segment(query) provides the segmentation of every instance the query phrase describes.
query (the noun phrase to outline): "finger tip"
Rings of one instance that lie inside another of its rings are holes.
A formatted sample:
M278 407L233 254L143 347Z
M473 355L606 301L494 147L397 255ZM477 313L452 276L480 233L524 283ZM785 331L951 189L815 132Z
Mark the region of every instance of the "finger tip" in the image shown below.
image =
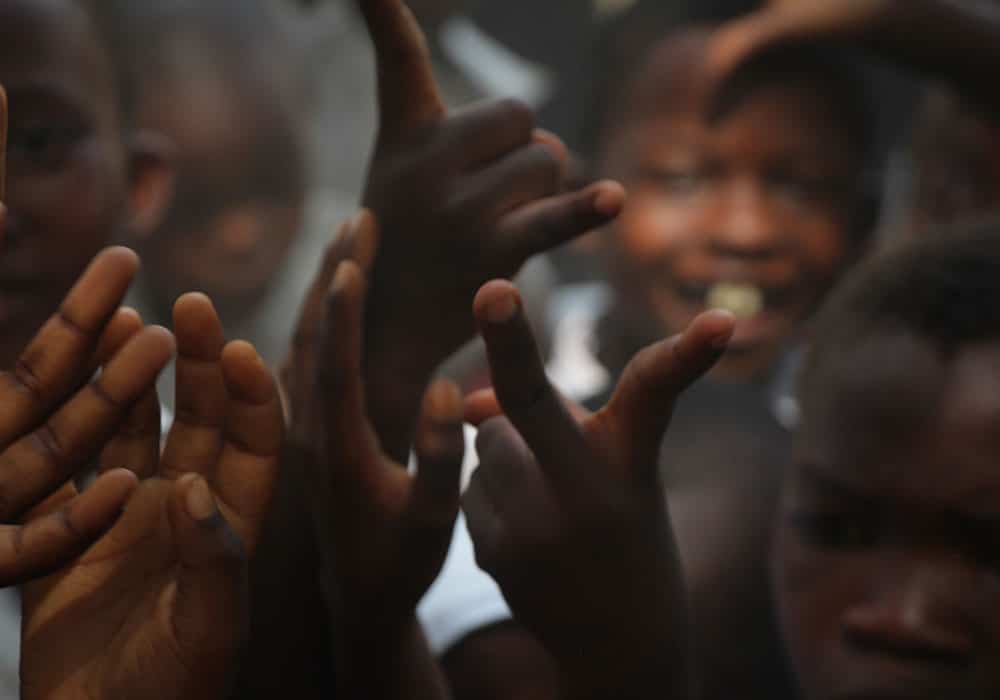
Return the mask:
M626 192L624 187L616 181L607 180L596 183L592 188L592 200L595 211L608 218L613 218L619 215L624 207L626 199Z
M556 159L565 167L569 162L569 149L561 139L555 134L544 129L536 128L532 134L532 138L533 142L547 147L553 154Z
M123 246L111 246L101 251L94 262L95 264L102 263L111 263L120 266L130 268L133 274L138 271L140 264L140 259L137 253L130 248Z
M734 314L728 310L718 309L712 309L701 314L696 321L699 331L709 338L714 346L720 348L725 348L731 340L736 328L737 320Z
M435 422L444 423L453 423L462 422L464 415L464 400L460 389L456 383L446 379L440 379L432 383L427 392L425 399L425 411Z
M255 404L263 404L275 397L277 391L275 382L266 364L252 344L241 339L227 344L222 350L222 363L224 375L231 391L239 397Z
M165 350L169 355L176 351L176 339L174 334L168 329L162 326L156 325L145 327L144 332L151 337L156 339L161 348Z
M131 470L123 468L116 468L108 471L99 477L106 482L112 483L118 488L128 495L138 487L140 480L138 476Z
M464 398L464 420L477 428L487 420L501 413L499 402L493 389L484 389L472 393Z
M476 295L474 302L474 315L481 324L498 325L506 323L514 317L522 305L520 294L513 284L505 280L494 280L483 286Z
M183 294L175 301L174 306L175 313L179 310L185 310L193 308L210 308L214 310L214 305L211 299L205 293L196 291Z
M360 284L362 275L359 265L354 260L344 260L337 265L329 291L330 297L339 297L352 292L357 289Z
M200 523L211 521L217 517L218 511L217 503L206 480L199 474L187 474L180 478L176 483L175 487L182 500L186 515L193 520Z

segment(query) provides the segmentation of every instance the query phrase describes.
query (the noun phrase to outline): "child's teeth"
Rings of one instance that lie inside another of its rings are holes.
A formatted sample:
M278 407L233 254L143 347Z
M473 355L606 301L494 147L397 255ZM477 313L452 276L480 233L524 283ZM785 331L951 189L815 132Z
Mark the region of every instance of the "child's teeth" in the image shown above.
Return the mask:
M718 309L729 311L740 320L752 318L763 311L765 305L763 292L755 286L746 284L720 283L709 288L707 295L707 308Z

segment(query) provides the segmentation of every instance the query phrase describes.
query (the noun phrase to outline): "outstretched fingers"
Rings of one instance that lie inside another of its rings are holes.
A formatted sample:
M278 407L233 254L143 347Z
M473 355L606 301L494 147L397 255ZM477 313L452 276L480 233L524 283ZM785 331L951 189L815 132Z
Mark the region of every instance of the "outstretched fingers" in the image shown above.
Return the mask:
M646 348L629 363L610 402L602 412L602 418L610 421L620 438L619 443L628 449L627 464L642 465L655 472L660 447L671 417L674 405L679 395L711 369L723 354L734 331L735 320L731 313L715 310L699 315L683 334Z
M438 524L450 528L454 523L459 507L462 468L465 451L463 420L463 400L459 388L451 382L442 380L434 383L427 391L418 425L415 441L415 450L417 458L417 472L414 483L414 499L412 504L416 511L416 516L426 523Z
M135 404L154 387L157 376L172 356L174 348L173 336L163 328L149 326L131 338L100 374L36 429L12 445L0 455L0 493L4 496L0 504L0 519L15 519L40 502L75 474L89 467L107 441L112 437L126 419Z
M224 425L223 446L217 466L208 475L209 484L221 502L226 516L247 547L252 552L272 499L279 466L285 426L276 381L252 345L243 341L228 343L222 352L221 365L229 402Z
M335 275L328 297L322 344L322 361L317 372L324 427L324 435L326 458L330 463L326 468L335 470L345 478L358 483L370 483L372 475L370 471L381 454L381 448L367 417L364 386L362 376L363 314L365 291L364 275L358 265L351 260L341 264Z
M512 284L504 281L495 281L487 284L478 293L474 303L474 312L487 348L495 391L504 412L536 455L544 471L552 478L573 478L568 465L583 465L583 437L578 425L549 381L532 330L524 312L520 295Z
M175 418L165 445L159 474L170 479L191 472L206 474L217 464L222 448L223 432L229 400L221 366L221 356L225 342L222 324L210 300L204 294L183 295L174 306L174 323L178 350L176 368L176 403Z
M36 516L24 525L0 527L0 587L18 585L49 574L63 567L84 551L116 522L126 502L138 484L135 474L124 470L116 470L101 476L82 494L70 500L71 490L67 489L67 499L57 499L50 510L41 509Z
M0 446L8 445L26 432L34 428L82 382L86 381L93 369L92 358L107 324L114 316L138 268L138 257L126 248L111 248L98 255L65 299L59 311L47 321L17 362L16 367L0 376Z
M543 253L608 224L618 216L624 207L626 195L621 185L612 181L601 181L579 191L550 197L523 206L508 213L501 224L500 253L505 259L521 263L537 254Z

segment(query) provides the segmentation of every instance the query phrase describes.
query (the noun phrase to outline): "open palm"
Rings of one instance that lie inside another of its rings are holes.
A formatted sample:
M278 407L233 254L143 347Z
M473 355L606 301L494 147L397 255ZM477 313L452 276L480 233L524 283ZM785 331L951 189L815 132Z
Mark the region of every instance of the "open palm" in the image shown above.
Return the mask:
M179 301L174 313L178 348L177 379L177 419L156 464L159 431L157 411L139 408L127 431L102 456L101 469L124 466L150 477L138 488L115 526L80 558L57 574L24 587L22 698L218 698L224 696L246 625L246 557L253 549L272 491L283 433L283 419L274 382L252 347L244 343L224 344L221 325L208 299L190 294ZM45 508L59 508L61 499L54 497Z

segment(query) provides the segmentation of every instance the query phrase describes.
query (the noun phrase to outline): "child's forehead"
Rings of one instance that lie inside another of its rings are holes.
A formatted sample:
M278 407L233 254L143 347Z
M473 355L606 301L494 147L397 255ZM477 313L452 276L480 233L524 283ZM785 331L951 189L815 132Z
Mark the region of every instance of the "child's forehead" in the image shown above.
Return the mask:
M13 93L21 83L39 84L71 82L82 96L96 97L113 85L114 76L112 63L99 31L82 3L72 0L7 0L0 4L0 69L0 79Z
M846 349L808 392L796 451L798 468L815 468L838 480L899 495L905 489L914 497L969 503L986 493L1000 496L1000 379L1000 342L975 343L946 353L927 340L894 332L861 340L854 349Z

